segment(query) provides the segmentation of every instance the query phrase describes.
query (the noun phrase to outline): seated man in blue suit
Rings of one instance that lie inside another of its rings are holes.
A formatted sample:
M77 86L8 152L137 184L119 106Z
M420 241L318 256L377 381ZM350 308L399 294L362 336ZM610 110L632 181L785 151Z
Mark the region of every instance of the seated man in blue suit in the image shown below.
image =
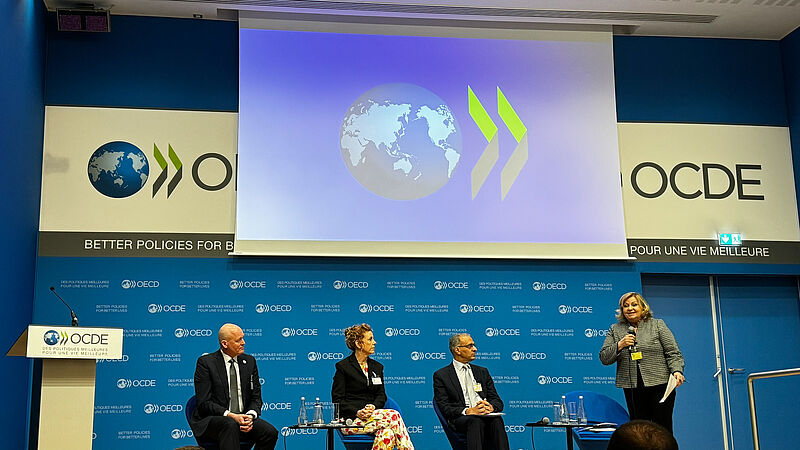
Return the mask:
M453 363L435 372L433 378L434 398L442 414L453 430L466 434L467 450L509 450L509 443L502 417L497 414L503 410L503 403L496 391L488 369L469 363L474 360L477 350L473 338L468 334L456 334L450 338L449 347L453 357Z
M258 418L262 407L261 388L256 360L251 356L244 353L244 335L241 328L233 324L224 324L218 332L220 350L198 357L194 379L197 406L192 415L190 422L194 435L203 440L216 442L222 450L240 450L240 438L255 443L255 450L274 450L278 437L278 432L270 423Z

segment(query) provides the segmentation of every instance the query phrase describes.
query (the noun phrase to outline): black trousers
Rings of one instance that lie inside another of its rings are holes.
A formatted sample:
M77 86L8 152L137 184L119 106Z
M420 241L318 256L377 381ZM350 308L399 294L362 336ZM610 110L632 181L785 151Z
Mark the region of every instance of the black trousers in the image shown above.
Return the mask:
M231 418L223 416L214 416L211 420L201 439L216 442L219 446L221 450L240 450L240 441L255 442L254 450L273 450L278 440L278 432L274 426L267 422L259 418L253 422L253 428L248 433L242 433L239 429L239 425Z
M451 422L454 430L466 434L467 446L467 450L509 450L509 444L502 416L487 417L468 415L462 415Z
M671 433L673 433L673 410L676 397L676 391L673 391L663 403L659 403L666 389L667 384L663 384L647 387L645 387L641 374L637 366L637 388L625 388L624 393L629 413L632 420L646 420L654 422L664 427Z

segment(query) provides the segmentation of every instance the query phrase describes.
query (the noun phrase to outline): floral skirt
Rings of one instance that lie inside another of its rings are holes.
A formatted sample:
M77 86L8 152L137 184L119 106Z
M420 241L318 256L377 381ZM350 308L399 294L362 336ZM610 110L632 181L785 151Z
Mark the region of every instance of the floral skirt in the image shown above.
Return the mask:
M401 416L396 410L390 409L377 409L366 422L358 418L354 418L354 424L364 426L364 428L348 428L342 429L342 433L346 435L363 434L374 434L375 438L373 443L372 450L390 450L396 447L398 450L413 450L414 447L411 441L406 427Z

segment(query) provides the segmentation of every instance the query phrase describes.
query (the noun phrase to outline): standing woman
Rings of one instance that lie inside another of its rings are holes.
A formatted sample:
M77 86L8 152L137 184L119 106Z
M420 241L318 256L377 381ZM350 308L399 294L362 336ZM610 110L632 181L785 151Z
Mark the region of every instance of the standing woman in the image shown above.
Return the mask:
M401 450L414 448L405 425L399 413L392 409L383 409L387 398L385 392L383 380L383 365L368 357L374 353L376 344L371 327L367 323L352 326L344 330L346 346L353 351L351 355L337 363L331 392L332 402L340 404L340 414L343 419L352 419L356 425L364 425L364 429L348 428L342 430L343 434L375 434L372 450L389 450L396 447Z
M684 358L672 333L662 319L654 319L649 306L640 293L630 292L620 297L617 315L618 322L611 326L598 356L605 366L617 362L616 379L616 386L623 389L631 420L640 419L647 420L660 424L672 433L672 417L676 394L674 390L664 403L659 403L666 389L670 375L674 375L679 387L684 381Z

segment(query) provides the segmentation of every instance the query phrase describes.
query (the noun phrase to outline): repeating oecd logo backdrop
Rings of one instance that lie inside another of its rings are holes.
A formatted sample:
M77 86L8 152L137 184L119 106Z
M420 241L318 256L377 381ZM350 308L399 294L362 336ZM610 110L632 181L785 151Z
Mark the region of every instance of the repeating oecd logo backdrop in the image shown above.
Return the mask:
M194 442L184 419L186 399L194 393L193 375L197 358L218 348L217 329L224 322L236 322L245 331L246 351L258 361L259 377L244 381L262 388L264 416L274 424L287 425L296 421L299 397L312 401L318 396L328 407L334 364L350 354L343 341L342 330L353 323L368 322L379 343L374 358L384 364L386 389L403 407L404 418L418 448L440 448L444 438L430 406L432 372L452 361L447 339L454 333L471 333L479 349L475 363L488 368L506 405L506 423L510 428L544 414L540 409L567 391L585 389L623 399L613 384L614 369L584 357L597 352L606 331L602 327L614 322L613 310L621 293L639 289L637 274L575 274L511 272L494 268L432 275L430 271L366 270L343 274L341 264L318 263L315 273L289 273L292 269L249 261L245 266L202 258L157 261L134 258L80 260L67 271L77 280L109 279L124 299L128 312L102 313L100 308L82 313L86 323L114 323L125 329L125 354L121 362L98 360L95 423L103 429L95 442L97 448L120 448L120 434L131 430L153 448L174 448ZM36 332L38 345L51 350L68 350L96 337L55 325ZM543 295L532 291L533 280L558 281L573 287L599 280L612 283L617 292L552 289ZM106 310L114 307L107 290L73 287L71 294ZM297 448L313 448L321 433L316 429L286 437ZM526 289L485 289L487 280L516 279ZM42 279L68 280L50 261L40 265ZM563 447L563 434L548 433L537 448ZM52 300L36 302L34 319L51 316ZM509 433L513 449L529 445L523 433ZM395 280L406 280L417 288L398 288ZM159 288L146 288L138 281L158 281ZM323 280L321 284L292 283L308 279ZM123 290L119 285L124 278L134 287ZM343 283L337 291L332 284L336 279ZM202 288L190 280L206 280ZM434 280L441 282L439 291L433 287Z

